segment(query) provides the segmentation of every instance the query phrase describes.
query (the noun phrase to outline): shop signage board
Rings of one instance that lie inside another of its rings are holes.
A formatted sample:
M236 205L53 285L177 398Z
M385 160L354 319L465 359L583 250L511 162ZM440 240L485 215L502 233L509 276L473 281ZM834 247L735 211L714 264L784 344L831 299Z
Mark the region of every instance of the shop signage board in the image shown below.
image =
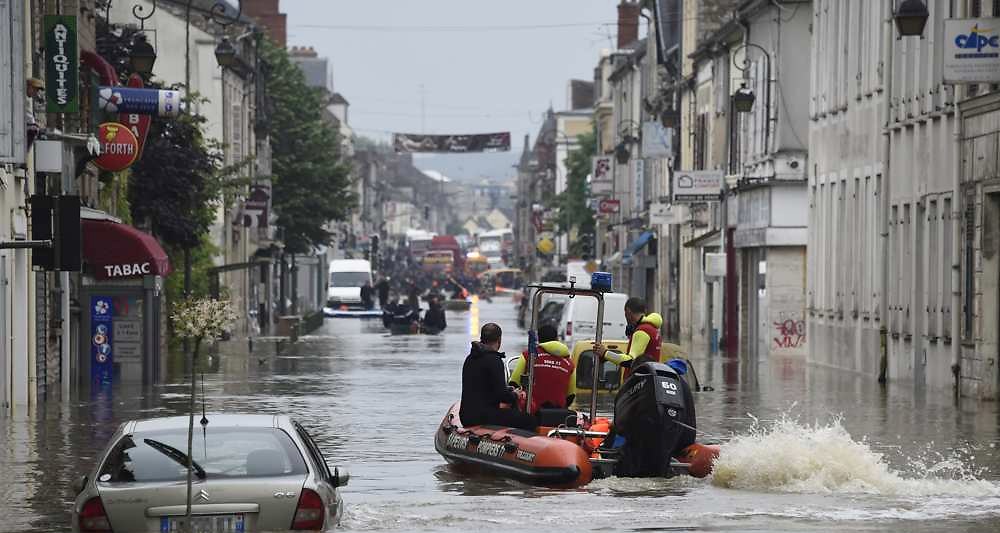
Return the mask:
M600 195L609 194L613 191L612 162L611 156L597 156L592 158L592 162L590 192L594 195Z
M620 212L620 201L615 199L602 199L598 201L598 212L602 214L612 214Z
M139 146L138 152L140 157L146 140L151 123L152 118L150 114L130 113L120 113L118 119L119 122L128 126L137 139ZM133 74L128 81L128 86L134 88L141 88L145 85L142 79L138 74Z
M677 206L659 202L655 202L650 205L649 216L649 225L675 225L684 223L684 209L678 205Z
M644 210L645 198L645 159L637 159L634 161L633 194L633 209L637 212Z
M91 297L90 307L91 319L91 383L105 385L111 383L113 378L113 344L114 328L113 324L114 312L113 300L110 296L96 295Z
M100 86L98 93L98 107L102 110L109 113L122 113L157 116L162 117L175 117L179 115L182 107L183 92L175 90L162 90L137 87L133 87L130 79L130 87L116 86Z
M46 57L45 64L46 109L48 113L75 113L79 111L79 59L77 35L77 21L75 16L55 15L46 15L43 20Z
M720 200L723 178L723 172L711 170L709 171L675 171L673 175L672 203L691 203L716 202Z
M499 132L495 133L440 135L432 135L405 133L393 133L393 143L396 153L462 153L510 151L510 132Z
M942 43L943 50L943 73L944 83L956 84L973 83L1000 83L1000 18L977 18L975 19L945 19Z
M138 159L140 147L138 139L129 127L123 124L115 122L110 122L99 125L97 137L101 147L101 155L94 160L94 164L103 170L114 172L128 168Z
M642 157L652 159L666 159L674 157L673 143L674 135L674 130L663 126L659 121L648 121L643 123L642 128Z

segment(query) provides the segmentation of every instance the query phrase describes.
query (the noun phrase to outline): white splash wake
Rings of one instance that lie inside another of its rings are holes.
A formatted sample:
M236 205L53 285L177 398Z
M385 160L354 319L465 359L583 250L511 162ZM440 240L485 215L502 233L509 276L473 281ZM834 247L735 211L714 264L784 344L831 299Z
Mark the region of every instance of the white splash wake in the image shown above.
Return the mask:
M860 493L902 497L939 496L1000 497L1000 485L980 477L982 473L969 466L971 457L958 451L948 457L934 457L930 454L910 459L910 469L923 475L905 475L892 469L882 454L872 449L866 441L855 441L842 426L839 419L826 424L804 425L784 414L780 419L764 426L755 419L749 431L738 435L723 445L714 467L712 482L717 486L746 490L796 493Z

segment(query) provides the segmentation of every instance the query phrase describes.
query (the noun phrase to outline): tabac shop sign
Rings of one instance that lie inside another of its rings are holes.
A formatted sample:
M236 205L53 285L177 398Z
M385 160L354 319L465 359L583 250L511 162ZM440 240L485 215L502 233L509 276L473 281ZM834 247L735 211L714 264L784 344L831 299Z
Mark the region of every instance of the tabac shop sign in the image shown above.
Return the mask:
M45 15L44 26L46 61L45 69L46 101L47 113L74 113L79 111L78 81L79 77L76 16Z
M943 75L945 83L1000 83L1000 18L980 18L978 19L949 19L944 21L943 56Z
M100 124L97 137L101 147L101 155L94 160L94 164L100 169L112 172L123 170L131 166L138 158L140 146L137 138L130 128L123 124L114 122Z

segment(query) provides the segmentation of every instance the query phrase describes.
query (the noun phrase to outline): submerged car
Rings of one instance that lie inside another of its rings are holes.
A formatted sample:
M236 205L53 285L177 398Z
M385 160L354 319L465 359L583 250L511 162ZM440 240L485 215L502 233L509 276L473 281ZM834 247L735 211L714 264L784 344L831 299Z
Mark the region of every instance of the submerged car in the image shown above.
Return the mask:
M193 531L229 532L295 530L323 531L339 524L344 505L337 489L349 481L348 471L338 468L330 470L317 444L301 425L286 416L208 414L204 425L196 422L193 439L193 477L191 497ZM128 421L119 427L94 469L80 481L73 511L73 532L163 532L183 531L186 511L188 416Z

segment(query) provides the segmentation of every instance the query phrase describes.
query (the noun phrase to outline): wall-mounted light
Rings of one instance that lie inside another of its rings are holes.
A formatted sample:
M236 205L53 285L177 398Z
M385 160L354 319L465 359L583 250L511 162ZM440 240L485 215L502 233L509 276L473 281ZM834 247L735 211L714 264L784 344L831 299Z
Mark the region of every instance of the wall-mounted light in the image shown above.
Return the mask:
M894 14L894 19L898 32L900 36L922 36L926 24L929 17L929 11L923 1L919 0L904 0Z
M631 155L626 141L621 141L615 148L615 154L616 160L619 164L624 165L628 163L630 159Z
M733 105L736 112L741 113L748 113L752 111L755 100L755 96L752 90L746 87L746 84L742 84L740 89L737 90L733 95Z
M136 35L129 58L130 64L133 70L144 77L148 77L152 72L157 56L154 48L148 41L145 35L140 33Z
M237 63L237 51L228 37L224 37L217 46L214 52L219 66L225 68L233 68Z

